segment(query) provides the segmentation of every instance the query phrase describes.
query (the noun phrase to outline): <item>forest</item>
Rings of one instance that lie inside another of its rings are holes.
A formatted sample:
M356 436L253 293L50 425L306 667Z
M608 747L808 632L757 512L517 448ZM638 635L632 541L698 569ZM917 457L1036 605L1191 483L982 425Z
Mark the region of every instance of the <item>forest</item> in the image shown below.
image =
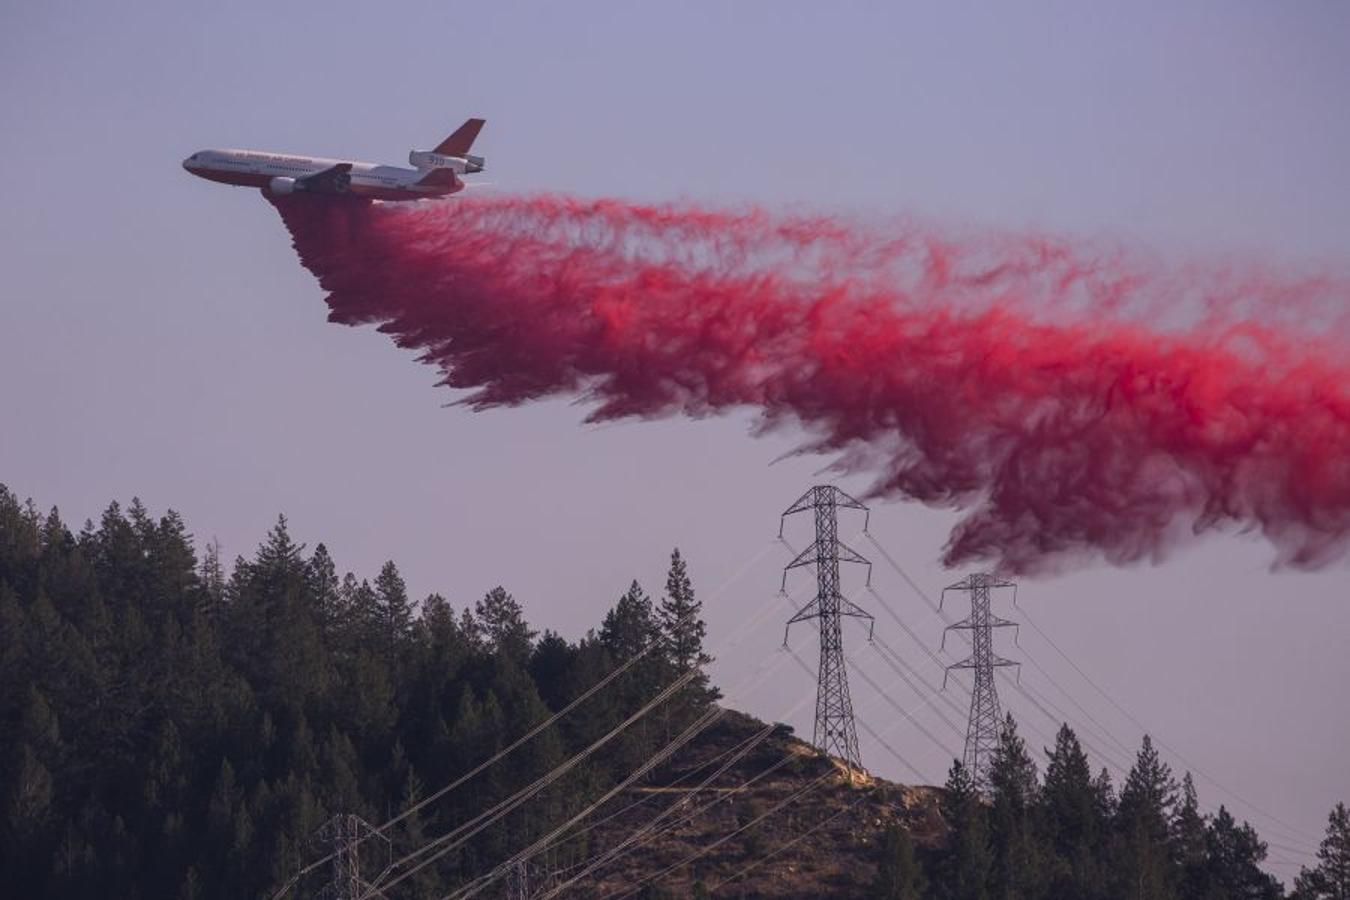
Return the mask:
M532 630L519 603L502 586L458 610L439 593L414 601L393 561L369 579L343 572L323 544L298 544L282 516L253 554L226 562L215 544L200 549L178 513L153 517L139 501L112 505L78 530L0 485L0 894L7 898L266 898L327 850L316 836L335 814L353 814L373 824L401 816L390 853L403 855L450 829L461 828L543 775L565 769L537 793L401 883L391 896L433 900L475 879L592 803L705 717L720 697L706 675L705 629L687 563L676 550L657 598L633 581L594 628L569 636ZM1010 716L986 785L954 762L940 802L947 833L937 842L917 842L901 827L890 827L872 843L871 876L849 896L938 900L1280 898L1286 889L1261 869L1269 849L1255 830L1223 809L1204 813L1189 774L1178 780L1147 738L1121 785L1095 770L1067 724L1051 749L1029 749ZM1350 819L1337 803L1318 853L1291 888L1297 900L1350 900ZM519 741L519 747L461 784L450 803L420 805L434 790L464 777ZM594 852L582 837L552 850L564 863ZM315 896L320 881L297 883L295 896ZM730 896L757 896L752 879ZM643 896L668 896L654 883Z

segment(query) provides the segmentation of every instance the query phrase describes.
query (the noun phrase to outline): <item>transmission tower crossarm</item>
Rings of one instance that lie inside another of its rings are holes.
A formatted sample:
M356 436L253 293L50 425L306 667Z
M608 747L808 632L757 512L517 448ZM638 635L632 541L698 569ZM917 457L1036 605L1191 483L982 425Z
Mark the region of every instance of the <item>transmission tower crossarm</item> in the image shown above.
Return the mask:
M786 580L790 571L797 568L816 564L819 554L819 549L815 541L803 550L790 562L784 568L781 590L786 590Z
M998 617L991 614L986 622L973 622L969 617L947 626L943 631L960 630L970 630L980 628L1020 627L1020 623Z
M992 589L1001 588L1016 588L1016 583L983 573L977 573L944 588L943 591L969 591L973 586Z
M867 511L868 507L860 501L845 492L837 487L832 488L836 498L836 505L844 507Z
M816 489L815 487L809 489L802 495L782 514L782 518L813 508L815 503Z
M872 641L874 636L875 620L874 616L847 598L841 598L839 615L865 620L868 626L868 642Z
M808 621L820 617L821 614L818 602L814 599L791 617L788 621L787 625L795 624L799 622Z
M840 562L846 562L867 565L867 573L865 585L870 588L871 584L872 562L849 547L841 541L838 541L838 558Z

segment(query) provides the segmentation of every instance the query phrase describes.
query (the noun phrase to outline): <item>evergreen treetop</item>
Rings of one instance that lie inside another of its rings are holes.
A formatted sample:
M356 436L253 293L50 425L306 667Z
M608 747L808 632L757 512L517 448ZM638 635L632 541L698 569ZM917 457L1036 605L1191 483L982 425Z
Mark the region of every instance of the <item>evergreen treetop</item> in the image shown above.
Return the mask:
M1296 897L1300 900L1350 900L1350 813L1343 802L1338 802L1329 814L1326 833L1319 846L1316 865L1303 868L1296 881Z

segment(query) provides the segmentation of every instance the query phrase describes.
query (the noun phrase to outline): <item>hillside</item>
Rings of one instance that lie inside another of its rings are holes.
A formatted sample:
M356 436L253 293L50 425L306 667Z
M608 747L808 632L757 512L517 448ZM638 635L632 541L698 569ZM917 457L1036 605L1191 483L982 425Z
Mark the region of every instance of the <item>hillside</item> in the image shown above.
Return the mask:
M1204 813L1189 775L1178 780L1146 736L1126 776L1115 783L1065 726L1046 755L1026 743L1009 717L982 796L963 767L954 766L941 790L853 777L789 732L716 705L720 694L707 678L700 607L685 560L675 551L659 600L630 583L595 628L574 639L530 628L521 605L502 587L456 609L440 594L413 601L393 561L370 580L340 571L322 543L307 550L280 519L254 554L227 567L214 546L200 556L183 519L172 511L156 519L140 502L112 506L77 532L0 486L0 889L6 897L204 900L333 895L333 872L334 824L362 820L388 839L386 858L359 869L392 900L492 897L725 897L973 900L1002 894L1045 900L1071 896L1124 900L1144 896L1166 900L1230 897L1278 900L1283 888L1262 870L1268 845L1224 808ZM1350 816L1336 806L1319 863L1307 865L1299 900L1346 896L1321 888L1349 870ZM505 877L512 860L524 860L528 891Z
M865 775L850 779L840 761L825 756L780 725L741 757L735 755L766 726L750 716L731 710L649 782L616 798L612 808L626 811L607 820L592 832L595 848L616 847L660 814L665 828L614 862L575 883L565 896L602 897L617 895L650 879L672 897L689 896L697 881L727 896L789 898L864 897L877 872L878 844L888 824L901 824L920 845L936 845L947 832L938 808L939 789L898 785ZM553 877L553 884L575 874L573 870Z

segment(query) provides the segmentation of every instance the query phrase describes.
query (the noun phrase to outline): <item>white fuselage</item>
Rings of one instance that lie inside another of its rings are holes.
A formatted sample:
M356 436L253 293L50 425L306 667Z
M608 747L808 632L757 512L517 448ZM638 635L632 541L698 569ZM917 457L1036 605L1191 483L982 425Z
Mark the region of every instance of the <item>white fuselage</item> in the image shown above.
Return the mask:
M295 190L304 190L302 180L343 165L349 165L342 192L358 197L383 200L410 200L448 195L462 190L466 184L451 172L444 172L435 179L427 179L428 171L354 161L284 154L253 150L218 149L198 151L183 161L183 167L192 174L215 182L259 188L272 193L289 193Z

